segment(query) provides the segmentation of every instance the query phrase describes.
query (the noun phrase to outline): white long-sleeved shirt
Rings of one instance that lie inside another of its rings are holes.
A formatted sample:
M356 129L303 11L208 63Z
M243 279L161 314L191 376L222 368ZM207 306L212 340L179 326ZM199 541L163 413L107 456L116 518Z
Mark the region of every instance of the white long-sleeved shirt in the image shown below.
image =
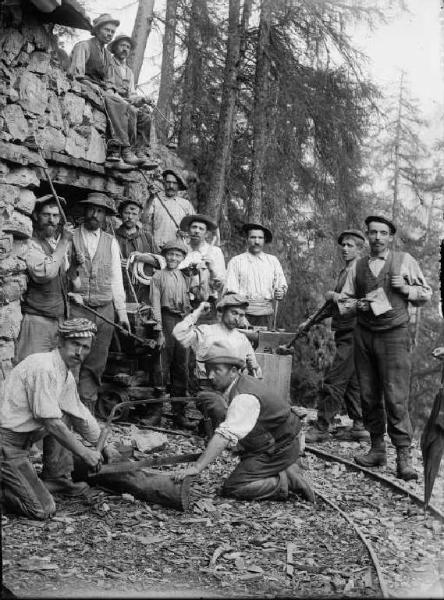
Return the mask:
M229 394L237 379L224 391L224 397L227 402L227 411L225 419L214 431L226 438L230 443L230 445L234 445L245 437L252 431L256 424L260 413L260 404L258 398L251 394L239 394L233 397L230 403L228 402Z
M209 288L210 295L216 298L218 297L218 289L220 289L224 283L226 272L224 255L220 247L212 245L205 241L200 245L199 249L194 250L190 245L186 244L189 251L187 255L179 266L179 269L183 269L187 267L192 263L198 263L202 262L204 257L212 260L214 267L214 274L208 278ZM199 276L192 277L192 287L199 285ZM216 286L215 280L217 280L217 284Z
M240 294L247 297L249 304L246 313L253 316L268 315L273 313L272 302L275 290L279 289L286 293L288 286L280 262L275 256L262 252L256 255L246 252L232 258L228 263L223 295L230 292Z
M111 284L113 299L113 301L116 311L126 311L126 298L124 289L120 258L119 246L117 240L113 237L111 244ZM101 230L100 228L93 231L86 229L83 224L80 227L81 234L91 260L94 258L100 240Z
M65 256L60 260L56 260L54 255L47 255L42 246L37 239L31 239L28 243L28 248L24 258L25 260L29 276L37 283L45 283L53 279L57 276L63 260L66 271L69 267L69 261L70 245L68 244ZM55 251L60 240L60 236L57 238L46 238L46 241L53 250Z

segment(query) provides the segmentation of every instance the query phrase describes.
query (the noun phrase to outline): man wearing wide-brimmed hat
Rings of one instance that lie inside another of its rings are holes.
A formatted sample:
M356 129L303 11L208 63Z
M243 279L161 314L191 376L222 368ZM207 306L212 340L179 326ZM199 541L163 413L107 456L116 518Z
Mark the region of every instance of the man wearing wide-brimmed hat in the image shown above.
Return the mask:
M74 231L73 240L76 258L81 258L81 264L77 264L78 276L75 299L92 308L107 319L113 321L115 310L120 324L129 329L119 250L119 245L114 237L101 229L108 217L116 214L113 200L103 193L93 192L80 202L85 208L85 216L83 224ZM81 368L79 380L79 392L82 400L93 413L97 398L97 393L106 364L113 331L113 326L90 314L78 304L72 304L71 309L72 316L90 318L97 324L97 333L90 353Z
M242 229L247 239L247 252L233 257L228 264L224 289L224 293L231 292L240 294L246 297L250 303L247 312L247 317L251 325L270 327L273 311L273 299L278 301L282 300L287 290L287 282L279 261L276 257L263 251L264 245L272 242L272 233L268 228L258 223L246 223Z
M244 500L286 500L290 492L297 493L310 502L314 502L314 493L297 463L300 451L298 435L301 428L301 421L292 410L288 401L277 395L261 381L250 376L241 374L246 362L236 346L224 340L213 344L209 347L204 358L207 375L214 389L219 392L221 401L225 404L225 418L218 426L206 449L193 465L173 472L173 477L178 481L189 475L198 475L208 466L229 446L239 444L241 460L237 467L223 483L222 494Z
M106 46L112 41L120 22L109 14L102 14L93 20L92 37L87 40L76 43L71 54L69 72L78 80L93 86L102 97L105 105L110 132L108 143L107 161L115 168L126 168L130 166L140 166L144 161L135 155L131 147L134 143L136 138L136 129L137 113L136 109L113 90L112 73L112 66L113 58Z
M348 229L341 232L338 238L338 242L345 265L339 274L335 289L327 292L325 298L331 309L323 314L323 319L332 317L331 328L334 333L336 351L333 362L325 376L319 395L317 405L318 410L317 421L305 434L305 438L308 443L313 443L325 441L330 437L329 431L336 413L341 409L344 401L348 415L353 421L352 427L348 430L339 433L336 439L342 439L346 441L361 441L369 436L363 425L360 397L360 390L354 364L354 331L356 324L356 314L340 314L337 302L349 272L362 253L366 240L365 234L361 231L354 229Z
M367 455L355 457L356 462L367 467L385 465L387 460L384 437L387 422L387 432L397 452L397 477L406 480L417 479L417 474L412 466L410 452L412 437L412 427L408 410L410 371L409 335L408 328L409 316L408 305L421 306L430 300L432 292L426 281L416 260L409 253L390 250L391 245L397 228L390 218L380 215L370 215L365 220L371 255L358 260L347 275L342 294L346 298L357 298L354 308L357 312L357 324L355 332L355 364L359 382L364 423L371 436L371 448Z
M73 227L68 222L62 225L59 205L53 195L50 194L37 199L32 215L34 223L33 236L29 243L25 257L28 279L28 285L22 301L22 309L23 317L19 336L16 347L16 363L21 361L30 354L49 351L56 347L58 325L60 321L67 317L67 305L68 281L67 272ZM60 202L65 200L59 197Z
M163 245L175 237L180 236L180 223L185 216L194 214L195 211L191 203L185 198L178 194L179 191L185 191L187 186L182 176L177 169L171 168L166 168L162 174L164 191L156 193L149 202L142 217L142 221L147 227L153 237L156 252L160 251Z
M74 374L90 352L97 327L90 320L77 318L59 323L58 331L58 345L53 351L29 355L12 370L6 379L0 409L0 463L2 503L6 509L34 519L45 519L53 515L57 509L52 494L68 496L85 496L89 489L88 484L72 482L71 473L73 466L73 454L79 457L93 470L99 468L102 460L101 454L94 449L86 446L71 432L72 427L88 443L96 444L100 434L99 425L88 409L80 402ZM43 473L38 477L29 455L32 444L43 437ZM108 446L104 450L105 454L116 453Z

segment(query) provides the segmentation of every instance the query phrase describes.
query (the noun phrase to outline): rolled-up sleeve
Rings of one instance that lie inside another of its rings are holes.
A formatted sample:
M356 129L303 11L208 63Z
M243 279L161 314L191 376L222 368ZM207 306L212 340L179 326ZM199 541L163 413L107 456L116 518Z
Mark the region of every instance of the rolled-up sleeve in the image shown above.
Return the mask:
M25 258L28 273L32 280L38 283L45 283L50 281L57 276L63 260L66 262L66 255L61 258L61 260L57 260L53 255L47 255L39 245L31 240Z
M233 398L227 410L226 418L217 428L214 432L221 435L234 445L240 440L247 436L253 429L257 422L260 411L260 405L259 401L254 395L248 394L239 394Z
M198 332L195 326L196 322L196 316L192 313L191 313L175 326L172 333L175 338L180 344L186 348L191 346L195 351L198 347L199 339Z
M408 295L408 301L414 306L421 306L430 301L432 294L432 290L428 285L422 272L416 260L411 255L406 254L401 266L401 276L403 276L409 288Z
M234 257L229 261L226 272L225 283L223 291L223 295L227 293L240 293L240 287L239 264L238 257Z
M61 419L63 415L62 411L59 405L60 388L58 382L57 374L44 369L40 369L34 373L31 388L33 392L28 395L33 416L36 420L49 419Z
M116 239L113 239L111 245L111 285L114 304L116 311L126 311L126 298L123 284L123 280L120 259L120 252L118 243Z

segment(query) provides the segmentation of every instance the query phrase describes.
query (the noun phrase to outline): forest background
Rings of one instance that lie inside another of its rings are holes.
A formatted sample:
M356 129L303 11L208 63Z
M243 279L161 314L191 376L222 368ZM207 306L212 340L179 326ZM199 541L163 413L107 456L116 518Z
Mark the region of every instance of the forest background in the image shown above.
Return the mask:
M394 218L399 230L395 247L413 253L434 291L432 303L420 310L412 310L411 331L413 354L409 402L416 432L420 431L438 387L440 368L430 354L441 338L442 321L439 288L439 247L443 232L444 148L444 10L438 0L313 0L153 0L83 0L83 4L91 19L106 11L122 21L118 32L132 33L138 10L152 11L148 40L138 64L140 89L155 100L156 131L161 142L175 146L191 179L190 198L198 210L218 218L226 259L243 250L240 226L247 219L261 221L272 229L275 239L270 250L280 258L291 286L285 300L279 307L278 325L291 331L323 302L324 293L332 287L341 264L336 243L338 232L347 227L362 228L364 215L378 211ZM293 399L308 406L315 404L316 394L334 349L328 323L316 327L296 346L292 382ZM69 53L74 42L89 35L74 29L61 34L60 42Z

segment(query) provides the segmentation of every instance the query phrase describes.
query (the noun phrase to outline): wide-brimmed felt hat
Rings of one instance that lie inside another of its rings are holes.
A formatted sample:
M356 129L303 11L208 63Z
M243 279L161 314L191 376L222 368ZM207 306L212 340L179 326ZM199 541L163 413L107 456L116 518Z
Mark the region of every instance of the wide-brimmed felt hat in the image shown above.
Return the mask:
M48 194L43 196L36 199L34 206L33 212L38 212L42 210L45 205L50 204L57 203L57 201L53 194ZM66 199L60 196L57 196L59 200L62 205L66 205Z
M200 222L206 224L208 231L215 231L217 228L217 224L210 218L205 215L197 213L199 214L187 215L181 220L180 225L180 229L183 231L187 231L193 222Z
M96 33L94 32L103 25L107 23L114 23L117 28L120 24L120 20L113 18L110 14L104 13L94 19L92 23L92 33Z
M162 173L162 178L166 178L165 177L168 173L173 174L176 178L178 182L179 186L179 190L183 191L187 189L187 186L183 178L180 173L176 170L172 168L166 168Z
M265 243L270 243L272 240L272 234L270 230L266 227L261 224L257 223L247 223L242 226L242 231L247 235L250 230L256 230L258 229L263 231L264 235Z
M139 200L131 198L122 197L120 201L118 206L118 210L119 214L121 214L124 207L125 208L127 205L132 204L136 205L139 209L143 209L143 203Z
M102 207L106 209L110 215L116 215L117 213L115 207L114 201L109 197L105 194L98 192L94 192L89 194L88 194L87 198L79 202L79 204L88 204L97 206Z
M129 35L123 34L118 34L113 40L113 41L108 44L107 48L109 49L111 53L114 53L117 44L123 40L125 40L129 42L132 49L135 46L134 41Z
M188 252L188 250L184 243L181 240L177 239L167 241L162 247L161 250L161 254L164 255L167 251L172 250L177 250L181 252L186 256Z
M370 222L380 222L386 224L389 228L393 236L396 232L397 228L396 227L392 221L386 217L382 215L369 215L371 216L367 216L365 220L365 224L368 226Z
M338 237L338 244L341 244L344 237L349 236L351 236L359 239L365 242L366 240L365 234L362 231L354 229L349 229L342 231Z
M232 294L227 294L217 303L216 307L219 312L226 308L231 307L243 307L248 308L249 303L246 297L240 294L230 293Z
M226 341L215 341L208 349L207 352L202 359L206 365L215 364L225 364L235 366L239 368L245 368L245 360L239 353L238 349L233 345Z

